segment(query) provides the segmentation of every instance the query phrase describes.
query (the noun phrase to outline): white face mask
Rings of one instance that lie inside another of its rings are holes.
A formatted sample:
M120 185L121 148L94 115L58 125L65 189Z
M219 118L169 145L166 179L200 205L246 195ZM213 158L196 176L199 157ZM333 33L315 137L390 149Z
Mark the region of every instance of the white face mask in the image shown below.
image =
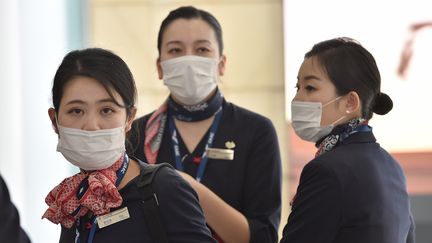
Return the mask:
M125 126L111 129L105 129L93 131L88 131L80 129L68 128L58 125L59 137L57 151L61 152L68 161L74 165L84 170L99 170L107 168L114 164L121 156L121 155L125 150L125 136L124 127Z
M312 142L316 142L320 139L329 134L334 129L334 124L344 118L346 116L343 116L331 124L325 126L321 126L322 108L331 103L341 98L342 97L337 97L337 98L323 105L319 102L308 102L292 101L291 106L291 111L292 125L295 132L298 136L304 140Z
M183 56L160 62L163 73L164 84L168 87L174 97L182 103L186 105L194 105L201 102L216 88L218 73L218 59L210 58L190 55L192 56Z

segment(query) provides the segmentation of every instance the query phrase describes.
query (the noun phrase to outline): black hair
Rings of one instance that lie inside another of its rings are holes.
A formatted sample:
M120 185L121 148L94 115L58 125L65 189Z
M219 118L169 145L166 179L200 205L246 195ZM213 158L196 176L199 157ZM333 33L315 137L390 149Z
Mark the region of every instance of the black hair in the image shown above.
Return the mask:
M192 6L183 6L171 11L168 15L162 22L159 30L157 43L157 47L160 55L161 51L162 40L165 29L174 21L181 18L186 19L192 19L196 18L204 20L208 24L210 25L213 30L214 30L219 47L219 55L222 55L224 46L223 44L222 31L221 26L217 19L213 15L206 11L196 8Z
M115 103L121 107L125 107L128 117L131 113L131 110L135 103L137 92L133 76L126 63L118 56L112 52L101 48L89 48L87 49L70 51L63 59L55 75L52 90L52 96L54 109L58 112L66 83L75 77L82 76L93 78L99 82L106 90ZM113 89L123 98L124 106L120 105L113 97Z
M315 57L318 61L336 88L337 92L339 96L348 94L349 92L354 91L359 95L362 106L362 117L366 119L370 119L374 113L381 115L388 113L393 108L393 103L390 97L380 91L381 79L377 65L372 54L368 51L355 40L347 37L341 37L328 40L315 44L311 50L305 54L305 58Z

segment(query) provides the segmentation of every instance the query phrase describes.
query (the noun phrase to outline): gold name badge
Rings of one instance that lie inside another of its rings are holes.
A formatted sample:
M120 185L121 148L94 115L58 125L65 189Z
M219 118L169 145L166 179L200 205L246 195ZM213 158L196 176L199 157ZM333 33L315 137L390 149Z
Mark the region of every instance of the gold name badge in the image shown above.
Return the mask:
M224 149L211 148L207 149L207 154L208 158L213 159L232 160L234 159L234 150L228 149Z
M100 216L99 216L96 218L98 223L99 228L103 228L107 226L111 225L129 218L130 216L127 207L125 207L120 209L104 215Z

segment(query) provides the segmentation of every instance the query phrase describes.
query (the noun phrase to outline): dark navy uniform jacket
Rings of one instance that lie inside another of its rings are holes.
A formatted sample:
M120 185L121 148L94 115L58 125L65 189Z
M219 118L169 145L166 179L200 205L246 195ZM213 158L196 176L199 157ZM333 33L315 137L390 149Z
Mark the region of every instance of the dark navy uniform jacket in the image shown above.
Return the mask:
M235 105L224 100L223 105L222 116L214 140L212 147L222 149L235 145L233 160L209 158L206 169L201 182L225 201L240 212L247 218L251 234L250 243L270 243L278 241L278 230L280 221L281 205L281 162L278 141L273 124L268 118ZM183 160L184 171L195 178L198 166L195 162L196 158L201 156L208 138L209 132L206 133L193 152L189 153L180 136L178 136L181 156ZM143 149L144 135L144 128L150 114L136 120L133 125L132 133L130 139L135 150L131 153L139 159L146 161ZM160 150L156 162L167 162L176 167L171 136L167 125L165 127Z
M406 188L405 178L400 166L376 141L372 132L359 132L352 135L328 152L316 157L305 166L302 172L296 196L293 202L292 209L288 222L283 231L282 243L397 243L414 242L414 227L410 209L410 203Z
M158 171L153 180L152 187L159 203L159 217L164 228L169 242L178 243L215 243L216 241L212 238L210 230L206 226L204 215L198 201L198 196L192 188L173 168L163 167ZM156 243L151 238L147 226L145 219L142 197L142 188L137 187L138 176L129 182L126 186L119 190L124 202L119 208L127 207L129 212L130 218L121 221L97 230L91 243ZM74 243L76 235L76 224L70 229L62 227L60 239L60 243ZM79 231L81 236L80 243L88 243L90 229L84 226L89 223L88 219L82 216Z
M18 212L16 208L12 202L11 202L8 189L2 177L0 175L0 242L17 243L29 243L30 241L26 234L20 226L20 221Z

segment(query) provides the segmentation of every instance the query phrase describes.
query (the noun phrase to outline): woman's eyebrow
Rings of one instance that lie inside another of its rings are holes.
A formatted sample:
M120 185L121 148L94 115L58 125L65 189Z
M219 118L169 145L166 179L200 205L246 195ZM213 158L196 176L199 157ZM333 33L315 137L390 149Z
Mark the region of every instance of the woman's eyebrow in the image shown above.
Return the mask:
M85 104L87 103L81 100L75 99L76 100L72 100L66 103L65 105L78 104Z
M178 40L171 40L173 41L169 41L165 43L165 46L167 46L171 44L180 44L178 45L182 44L182 42Z
M196 40L195 43L198 44L212 44L212 42L206 39L199 39L201 40Z
M320 78L314 75L307 75L302 79L304 80L308 81L306 80L313 80L311 79L318 80L322 80Z

